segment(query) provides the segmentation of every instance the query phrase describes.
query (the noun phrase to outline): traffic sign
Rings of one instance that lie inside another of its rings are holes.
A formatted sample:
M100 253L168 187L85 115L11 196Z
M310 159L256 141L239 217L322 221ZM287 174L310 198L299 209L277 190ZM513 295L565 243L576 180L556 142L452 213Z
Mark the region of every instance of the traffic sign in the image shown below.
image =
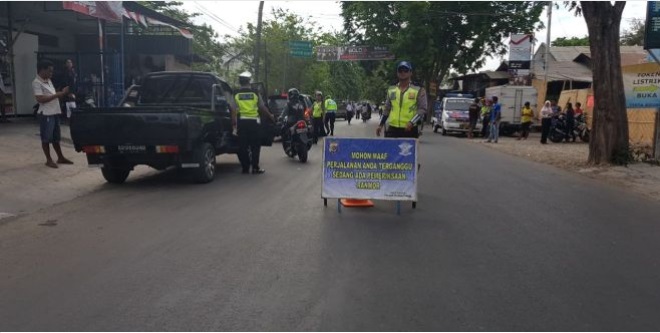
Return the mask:
M309 41L289 41L289 54L294 57L311 58L313 54L312 43Z

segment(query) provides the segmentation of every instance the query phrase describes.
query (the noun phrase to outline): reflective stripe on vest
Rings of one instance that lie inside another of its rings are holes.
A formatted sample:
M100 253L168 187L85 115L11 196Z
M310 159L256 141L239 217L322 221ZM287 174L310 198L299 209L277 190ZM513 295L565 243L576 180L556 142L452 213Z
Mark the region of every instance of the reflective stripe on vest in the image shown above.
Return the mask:
M313 107L313 117L316 118L321 118L322 116L322 106L320 102L314 102Z
M238 107L238 113L242 119L254 119L258 118L258 96L253 92L243 92L239 91L234 97Z
M335 112L337 109L337 105L335 101L331 99L327 99L325 102L325 107L327 112Z
M417 112L417 98L420 88L415 86L410 85L406 91L402 92L398 86L391 86L388 90L388 96L391 103L391 110L388 119L388 124L393 127L400 128L404 128L413 118Z

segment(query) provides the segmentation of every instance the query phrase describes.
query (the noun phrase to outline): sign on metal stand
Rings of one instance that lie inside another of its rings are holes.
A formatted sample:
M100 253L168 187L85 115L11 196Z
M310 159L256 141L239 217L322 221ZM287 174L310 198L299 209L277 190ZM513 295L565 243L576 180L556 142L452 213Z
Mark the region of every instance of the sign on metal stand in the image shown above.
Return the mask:
M417 200L418 144L416 139L408 138L345 138L327 137L324 141L322 185L322 197L326 206L328 198L348 198L352 199L396 201L397 214L400 214L400 201L412 201L414 209ZM341 212L341 204L338 200L338 212Z

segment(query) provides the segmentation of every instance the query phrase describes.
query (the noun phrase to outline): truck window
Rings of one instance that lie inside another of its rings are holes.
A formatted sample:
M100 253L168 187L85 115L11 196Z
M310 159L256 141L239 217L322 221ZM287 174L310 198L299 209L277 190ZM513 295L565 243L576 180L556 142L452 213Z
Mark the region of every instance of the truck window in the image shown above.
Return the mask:
M167 75L157 75L146 77L142 84L138 104L173 104L196 105L210 105L211 101L212 86L215 82L211 77L199 75L182 75L171 74Z

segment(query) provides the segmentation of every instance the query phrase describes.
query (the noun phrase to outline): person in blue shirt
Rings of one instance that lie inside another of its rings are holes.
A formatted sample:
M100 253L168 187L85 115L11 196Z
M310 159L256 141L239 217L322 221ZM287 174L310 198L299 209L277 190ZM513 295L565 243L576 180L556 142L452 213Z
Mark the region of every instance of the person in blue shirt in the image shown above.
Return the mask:
M493 95L492 99L492 103L493 103L490 114L490 130L489 137L487 141L489 143L494 141L494 143L498 143L499 133L499 125L501 118L501 106L498 101L498 97Z

